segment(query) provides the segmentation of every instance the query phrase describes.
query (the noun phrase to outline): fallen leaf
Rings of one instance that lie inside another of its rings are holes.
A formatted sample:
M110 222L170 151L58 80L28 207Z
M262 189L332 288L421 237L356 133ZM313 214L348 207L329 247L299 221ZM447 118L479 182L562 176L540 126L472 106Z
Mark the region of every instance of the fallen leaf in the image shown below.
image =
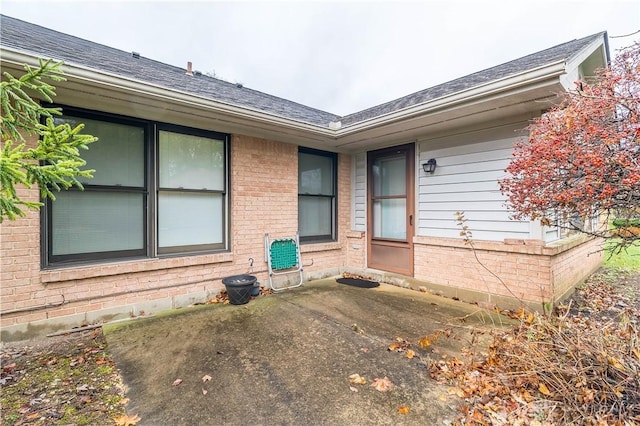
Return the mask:
M374 379L374 380L371 385L372 386L377 390L381 392L386 392L390 390L394 387L393 383L386 376L382 379L378 378Z
M356 324L352 324L352 330L357 333L364 334L365 332L365 330Z
M615 394L618 398L623 398L623 392L625 391L625 387L623 386L618 386L613 389Z
M113 419L115 422L116 426L134 426L142 419L136 414L132 416L126 415L119 416Z
M179 378L173 381L172 386L177 386L181 384L183 380Z
M388 348L389 351L396 351L400 349L400 347L401 347L399 343L392 343Z
M525 321L528 325L532 325L535 320L535 315L532 313L528 313L527 317Z
M80 364L84 363L84 357L81 356L77 358L72 360L69 364L70 367L74 367Z
M553 394L551 392L548 388L544 383L540 383L538 387L538 389L543 395L550 396Z
M622 371L626 371L624 365L616 358L612 356L609 356L608 359L608 363L614 367L615 368Z
M13 362L9 364L4 366L3 365L2 371L8 373L15 369L17 363Z
M415 356L415 352L413 350L409 349L410 350L407 350L406 354L406 358L411 359Z
M453 395L454 394L461 398L463 398L467 395L465 393L462 389L455 387L453 387L448 389L448 393Z
M202 388L201 390L203 395L206 395L208 392L206 389Z
M352 384L359 384L363 385L366 384L366 379L358 374L357 373L349 376L349 382Z
M203 383L206 382L210 381L212 378L211 376L207 374L202 377L202 381Z
M410 411L410 407L403 405L398 408L397 411L400 414L409 414Z
M368 352L368 348L367 347L364 347L360 348L360 351L364 353L367 353Z
M421 348L426 349L438 340L440 333L439 331L429 335L425 336L422 338L418 340L418 344Z
M474 421L480 424L486 424L486 422L484 422L484 416L480 411L476 410L474 410L471 417Z
M533 401L534 399L534 398L527 390L523 389L521 389L519 393L524 402L529 403Z
M353 392L358 392L358 389L352 386L350 386L349 389Z

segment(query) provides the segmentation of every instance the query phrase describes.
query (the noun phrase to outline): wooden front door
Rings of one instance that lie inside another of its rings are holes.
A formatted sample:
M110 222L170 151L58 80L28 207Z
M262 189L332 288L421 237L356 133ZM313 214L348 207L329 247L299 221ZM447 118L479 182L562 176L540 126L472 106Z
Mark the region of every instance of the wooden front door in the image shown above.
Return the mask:
M413 276L413 241L415 223L414 212L414 167L415 161L413 144L409 144L390 148L368 152L368 186L367 190L368 200L368 267Z

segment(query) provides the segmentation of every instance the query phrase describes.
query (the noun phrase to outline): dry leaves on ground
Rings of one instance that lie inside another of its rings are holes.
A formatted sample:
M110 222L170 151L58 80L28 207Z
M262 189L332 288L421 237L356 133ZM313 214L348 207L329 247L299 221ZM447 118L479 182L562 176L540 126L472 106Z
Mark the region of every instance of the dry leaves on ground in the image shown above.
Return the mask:
M386 375L384 378L375 378L372 383L371 386L375 389L381 392L385 392L389 391L393 389L394 385L391 381Z
M532 424L545 425L568 424L603 425L629 425L640 424L640 354L637 348L640 341L640 273L636 273L635 279L625 280L629 285L621 287L614 284L621 277L605 273L594 275L585 286L577 291L571 302L559 310L559 316L549 317L523 312L519 316L521 323L510 330L496 334L487 354L468 353L463 359L449 358L431 364L431 376L443 383L456 384L452 392L465 399L459 421L464 424Z
M349 376L349 383L354 384L358 384L363 385L367 383L366 379L358 374L357 373Z
M403 405L399 407L398 406L397 412L400 414L409 414L410 412L410 407L406 406L407 405Z
M100 328L46 339L27 343L29 346L18 344L6 344L0 348L0 359L2 363L0 378L0 424L13 425L33 425L112 424L119 421L123 424L134 425L136 416L126 416L124 407L128 401L124 396L124 388L113 361L107 350L106 342ZM124 423L125 418L129 418L128 423Z
M115 425L118 426L135 426L141 419L137 414L132 416L126 415L119 416L115 418L114 419Z

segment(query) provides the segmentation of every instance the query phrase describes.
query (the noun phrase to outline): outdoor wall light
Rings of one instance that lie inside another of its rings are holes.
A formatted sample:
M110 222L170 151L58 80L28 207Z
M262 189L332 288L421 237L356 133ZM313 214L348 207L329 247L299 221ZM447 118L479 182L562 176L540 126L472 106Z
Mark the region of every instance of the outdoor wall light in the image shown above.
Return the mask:
M435 171L437 164L436 159L432 158L422 165L423 167L424 172L427 173L433 174Z

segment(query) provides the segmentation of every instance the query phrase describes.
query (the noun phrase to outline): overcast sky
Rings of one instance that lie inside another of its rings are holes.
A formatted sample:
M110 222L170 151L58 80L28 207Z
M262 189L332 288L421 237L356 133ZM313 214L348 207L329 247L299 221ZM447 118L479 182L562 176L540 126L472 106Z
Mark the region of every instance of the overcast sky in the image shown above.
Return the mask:
M467 74L487 68L564 42L606 30L610 36L621 36L640 30L640 0L562 1L545 0L380 2L345 1L296 2L142 1L58 1L0 0L0 9L3 14L130 52L135 50L145 57L182 67L190 60L195 70L215 74L220 78L339 115L355 112ZM640 38L640 32L630 37L610 39L611 52Z

